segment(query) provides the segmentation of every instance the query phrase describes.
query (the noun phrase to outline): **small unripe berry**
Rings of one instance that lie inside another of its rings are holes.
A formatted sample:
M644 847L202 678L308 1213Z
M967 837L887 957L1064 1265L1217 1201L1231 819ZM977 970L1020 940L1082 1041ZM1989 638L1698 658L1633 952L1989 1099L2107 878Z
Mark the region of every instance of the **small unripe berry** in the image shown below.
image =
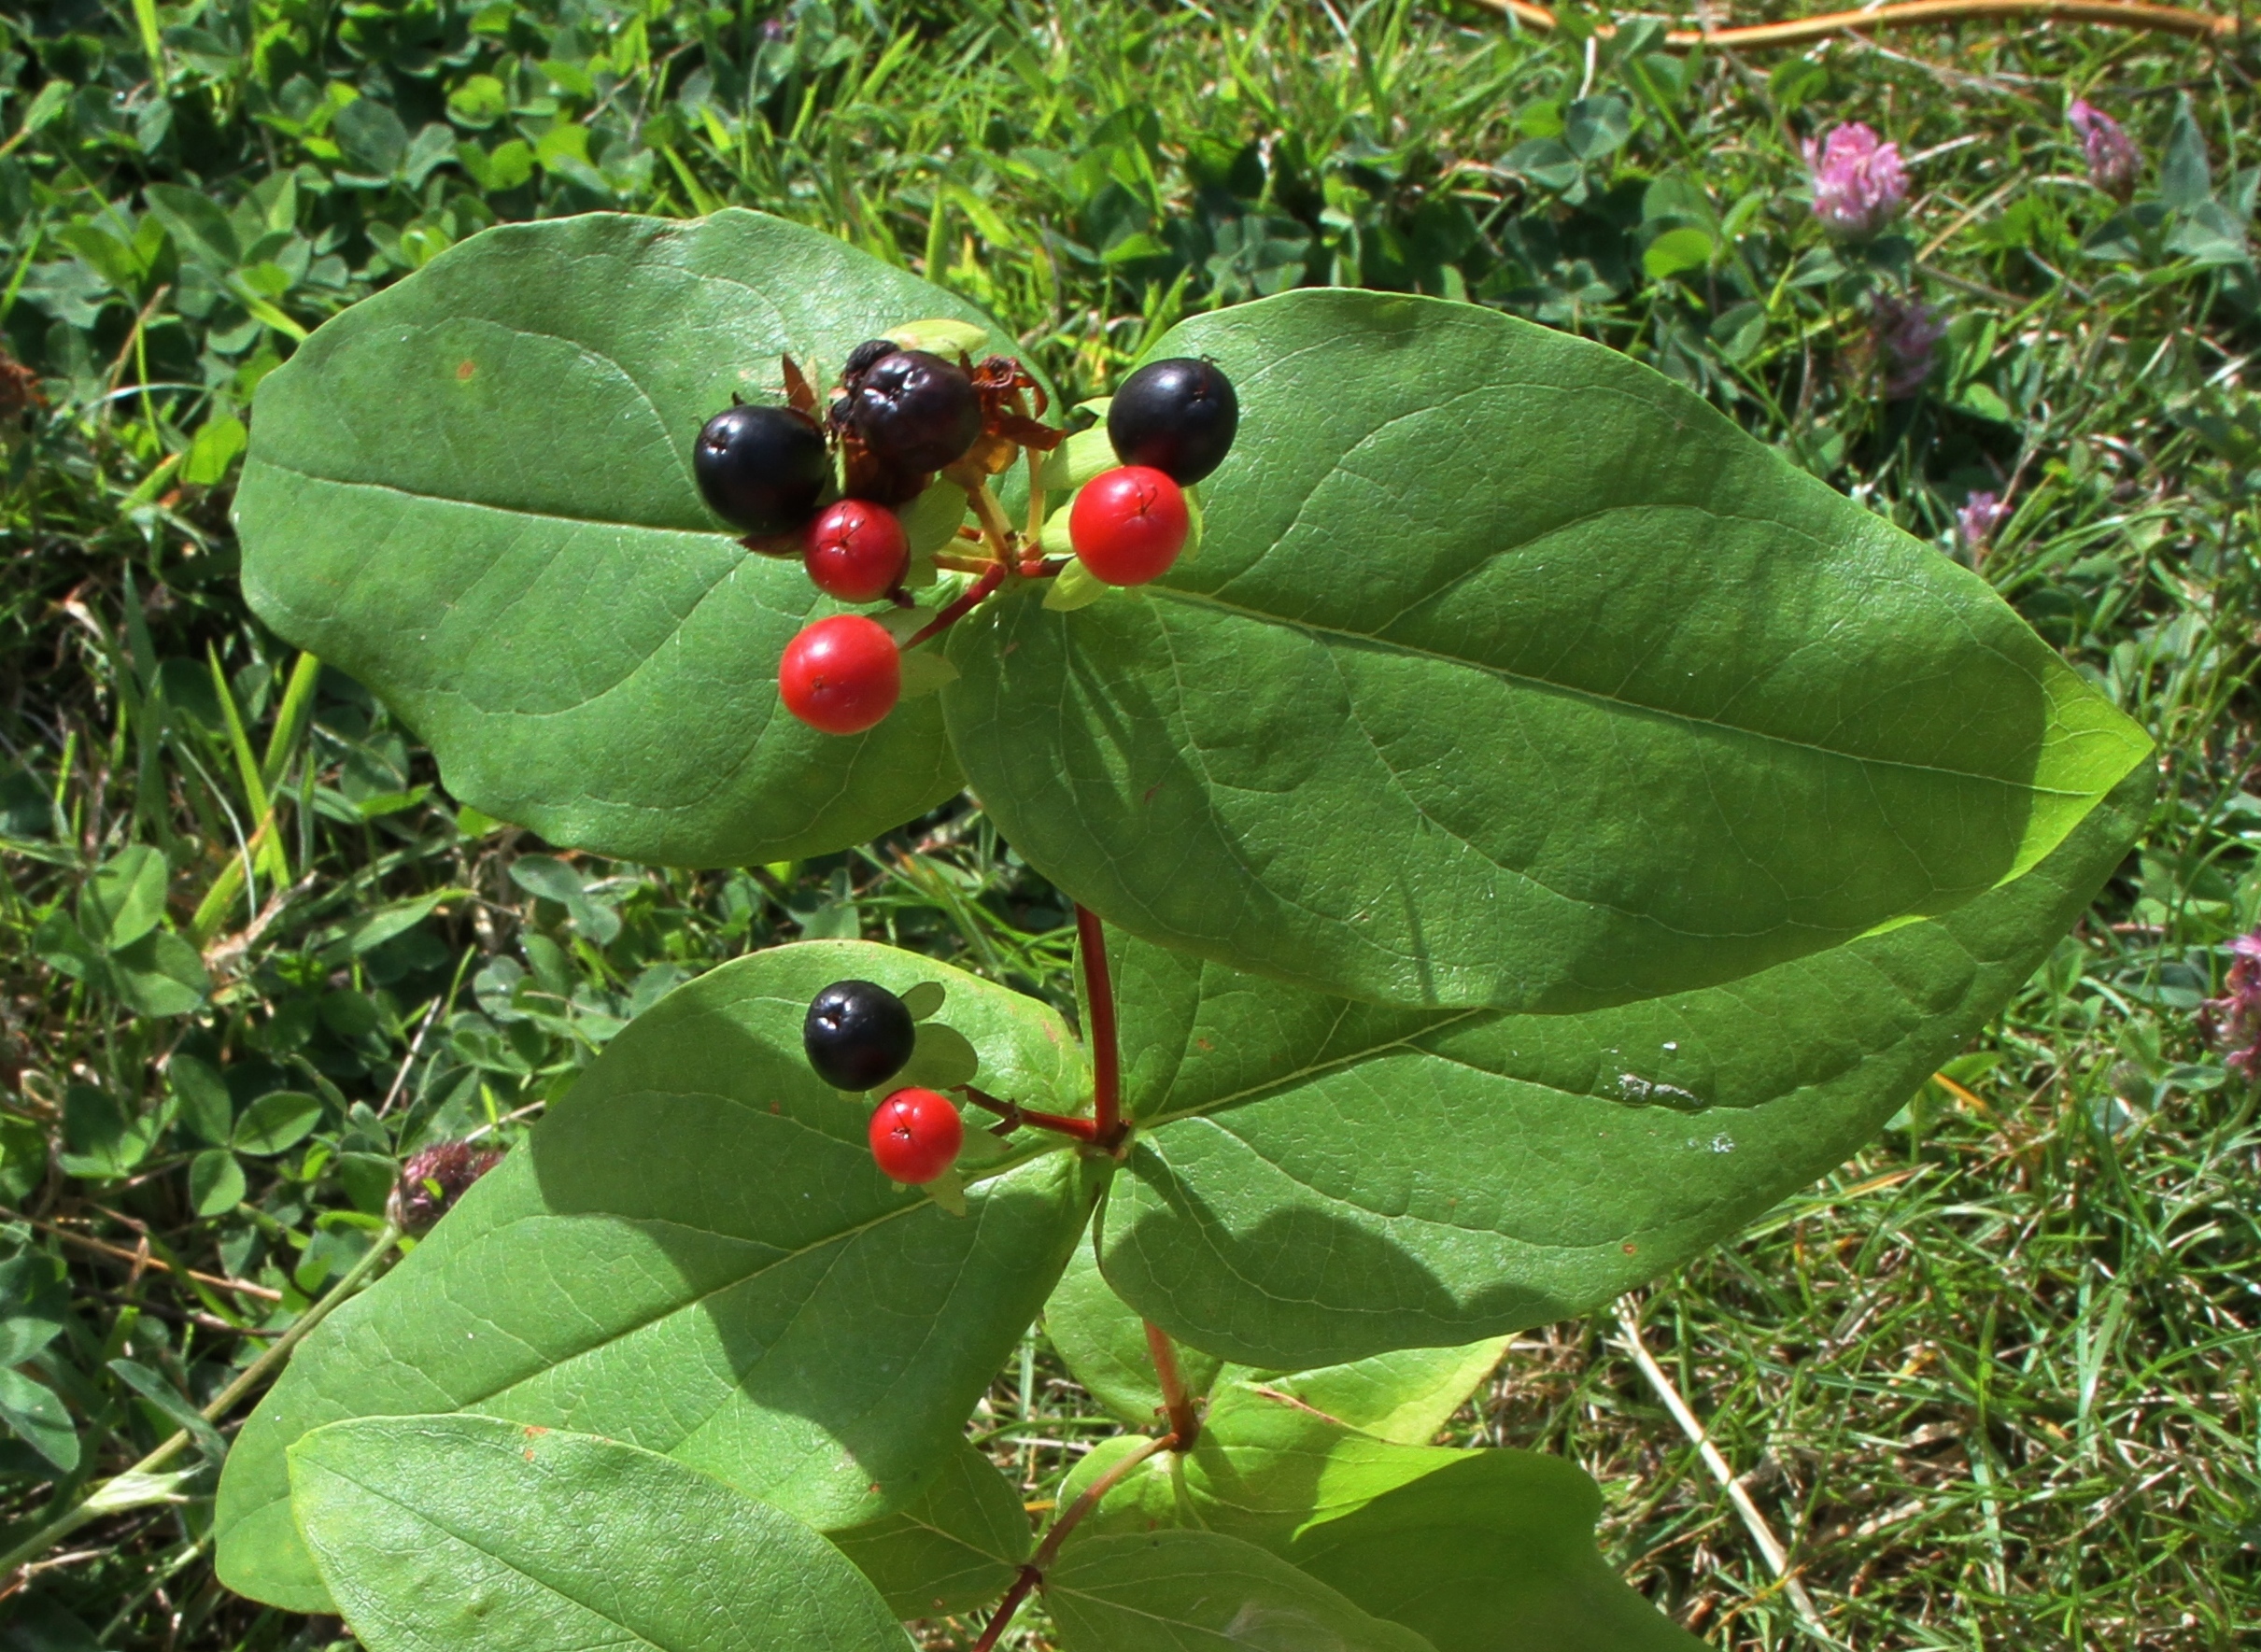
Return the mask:
M901 679L899 649L885 629L867 617L846 614L815 622L799 632L785 648L778 669L781 698L789 712L805 723L827 733L851 736L874 727L887 715L899 699Z
M823 510L809 529L803 565L817 587L843 602L869 602L884 597L900 584L909 568L910 543L898 517L883 506L856 499L842 499Z
M878 1167L892 1179L911 1186L932 1182L950 1169L962 1149L965 1129L957 1110L946 1097L929 1089L911 1087L893 1092L875 1110L869 1128L869 1141Z
M1107 417L1109 441L1122 463L1157 468L1184 487L1198 482L1215 471L1228 454L1237 431L1237 395L1226 375L1212 363L1195 359L1169 359L1150 363L1131 374L1112 398Z
M902 998L874 982L853 979L832 983L813 999L804 1022L804 1050L814 1072L836 1089L859 1092L879 1087L903 1069L913 1052L917 1029Z
M770 536L794 531L808 520L831 476L822 430L813 418L789 407L742 404L715 415L703 428L694 448L694 477L704 501L719 517L749 534Z
M1183 493L1176 482L1160 471L1144 466L1123 466L1099 474L1078 493L1069 510L1069 539L1076 555L1092 575L1109 586L1127 586L1146 584L1167 572L1184 546L1190 530L1190 515Z

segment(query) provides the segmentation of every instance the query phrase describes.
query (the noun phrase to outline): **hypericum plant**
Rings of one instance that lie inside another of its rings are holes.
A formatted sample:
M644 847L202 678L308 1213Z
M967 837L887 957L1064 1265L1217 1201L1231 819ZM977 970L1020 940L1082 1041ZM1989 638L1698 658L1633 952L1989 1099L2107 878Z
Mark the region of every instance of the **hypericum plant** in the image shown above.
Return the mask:
M903 1646L899 1619L1001 1601L983 1646L1033 1588L1076 1652L1216 1645L1453 1651L1690 1645L1608 1571L1592 1544L1596 1488L1563 1461L1428 1444L1518 1329L1584 1311L1687 1259L1852 1152L2031 972L2132 840L2153 784L2147 741L1970 573L1803 474L1679 388L1606 349L1461 303L1307 289L1187 321L1153 346L1176 388L1133 379L1101 428L1063 441L995 322L896 268L777 219L732 211L689 225L603 215L490 230L321 329L262 388L238 502L250 600L278 631L364 681L428 740L458 797L560 842L650 862L717 867L837 852L971 789L1025 859L1078 903L1082 1037L1046 1005L919 955L846 940L785 945L716 968L644 1012L393 1272L312 1334L231 1452L217 1511L220 1576L261 1601L344 1615L370 1647ZM1087 1458L1041 1539L963 1429L979 1394L1039 1313L1072 1370L1136 1431ZM902 697L841 735L792 717L794 638L842 621L819 586L863 600ZM1175 560L1122 525L1145 509L1084 486L1121 459L1199 484ZM901 525L901 569L887 552L800 526L839 489ZM722 494L752 549L701 504L715 415L724 439L781 456ZM1198 431L1151 405L1222 383Z

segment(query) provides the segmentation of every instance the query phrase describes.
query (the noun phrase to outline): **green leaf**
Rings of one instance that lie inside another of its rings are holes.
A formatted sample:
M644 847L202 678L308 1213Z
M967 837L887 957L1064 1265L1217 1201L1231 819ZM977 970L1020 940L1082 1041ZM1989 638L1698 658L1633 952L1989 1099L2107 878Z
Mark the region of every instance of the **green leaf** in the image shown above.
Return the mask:
M837 1094L810 1071L800 1041L808 1002L831 981L859 977L901 992L924 981L944 983L951 1024L971 1040L998 1092L1050 1110L1089 1098L1083 1054L1052 1009L924 957L856 941L777 947L725 965L671 994L621 1032L514 1155L482 1179L391 1274L339 1308L309 1337L238 1438L218 1494L219 1568L229 1588L296 1611L329 1609L290 1521L281 1452L305 1430L349 1416L475 1411L530 1424L586 1429L672 1456L827 1530L874 1519L919 1496L956 1447L964 1418L1038 1310L1082 1229L1106 1163L1029 1141L968 1190L968 1216L952 1217L919 1191L895 1188L870 1161L867 1103Z
M490 75L480 74L468 77L452 90L448 98L448 109L452 118L467 127L482 129L492 125L508 113L509 93L500 79Z
M1101 1532L1188 1522L1259 1546L1371 1613L1419 1631L1440 1652L1693 1652L1701 1645L1625 1585L1598 1552L1592 1534L1603 1503L1593 1480L1563 1458L1510 1449L1458 1450L1389 1444L1335 1426L1307 1409L1252 1388L1222 1384L1196 1447L1169 1473L1153 1469L1130 1476L1093 1518Z
M665 1457L611 1441L474 1416L368 1419L333 1424L308 1434L290 1451L291 1487L307 1540L346 1620L370 1652L523 1652L533 1648L636 1646L661 1652L748 1652L766 1647L908 1648L909 1641L876 1591L837 1551L798 1520Z
M1141 1320L1108 1286L1089 1246L1079 1246L1043 1309L1044 1332L1075 1377L1101 1405L1135 1429L1155 1428L1164 1404ZM1207 1393L1222 1363L1216 1356L1181 1345L1179 1350L1180 1375L1195 1398Z
M0 1366L12 1366L26 1361L58 1336L69 1313L70 1294L66 1274L58 1259L35 1251L27 1251L0 1264Z
M622 922L616 911L589 898L578 871L565 862L550 855L535 854L518 856L509 868L512 881L529 892L564 906L576 929L598 946L609 945L618 935Z
M1395 1350L1336 1365L1269 1376L1236 1365L1224 1367L1218 1382L1256 1384L1349 1429L1396 1444L1426 1446L1492 1372L1506 1349L1508 1338L1501 1336L1460 1348L1421 1348Z
M66 1474L78 1466L80 1447L68 1412L60 1397L50 1389L18 1371L0 1366L0 1419L45 1460Z
M163 913L168 882L166 864L162 852L143 844L128 847L93 872L81 890L78 908L78 926L92 945L112 951L124 948L155 929Z
M906 1507L880 1520L827 1534L874 1585L898 1617L911 1618L963 1612L996 1599L1010 1583L1033 1548L1033 1535L1019 1494L982 1452L968 1443L947 1460L933 1485Z
M247 446L248 433L241 419L230 415L207 419L198 430L179 475L183 483L208 487L223 480L233 460Z
M2186 213L2212 200L2211 171L2206 144L2187 93L2180 99L2159 169L2160 198L2168 208Z
M980 1054L964 1034L949 1024L929 1020L917 1026L912 1056L896 1079L890 1081L890 1088L915 1085L940 1090L951 1089L972 1082L980 1075Z
M237 1151L264 1156L281 1153L302 1141L321 1121L323 1107L318 1097L300 1091L274 1091L250 1103L236 1122L233 1143Z
M233 274L243 261L243 250L234 229L221 205L207 192L176 184L151 183L144 191L145 200L186 257L222 276Z
M1707 266L1712 257L1714 245L1712 237L1702 229L1690 227L1669 229L1648 244L1643 254L1643 270L1652 279L1662 279L1692 270L1700 270Z
M1066 893L1144 939L1317 990L1390 1002L1571 1011L1737 980L1915 915L1948 912L2038 863L2150 749L2143 735L2079 677L1979 578L1809 477L1679 386L1603 346L1465 303L1309 289L1188 319L1151 353L1215 357L1240 390L1240 443L1208 483L1203 546L1152 586L1067 614L1025 589L982 607L949 634L961 678L940 697L970 784L1014 848Z
M2155 780L2148 767L2130 778L2034 870L1943 917L1919 920L1717 987L1574 1016L1413 1010L1330 999L1131 942L1116 949L1127 1102L1146 1123L1110 1191L1099 1230L1101 1266L1127 1303L1182 1339L1260 1367L1297 1369L1411 1346L1463 1343L1583 1312L1699 1253L1848 1156L1999 1010L2080 912L2141 826Z
M1337 1592L1262 1549L1227 1535L1205 1531L1160 1531L1070 1540L1044 1587L1044 1598L1059 1628L1065 1652L1436 1652L1420 1634L1367 1615Z
M784 351L813 372L904 318L949 316L1005 336L969 305L831 237L734 209L691 224L604 214L488 229L332 321L261 385L237 499L247 598L270 626L373 688L433 746L451 795L552 840L650 862L733 866L802 857L866 840L934 806L960 784L935 699L911 701L868 735L844 739L816 733L781 710L773 673L784 645L810 619L833 611L793 559L750 555L705 510L691 478L690 450L702 423L737 395L774 400Z
M247 1194L246 1174L234 1154L224 1148L214 1148L197 1153L190 1163L189 1185L191 1203L197 1216L211 1217L233 1209Z
M147 1016L184 1015L201 1007L209 992L209 980L197 949L179 935L159 929L113 953L108 960L107 985L128 1008Z

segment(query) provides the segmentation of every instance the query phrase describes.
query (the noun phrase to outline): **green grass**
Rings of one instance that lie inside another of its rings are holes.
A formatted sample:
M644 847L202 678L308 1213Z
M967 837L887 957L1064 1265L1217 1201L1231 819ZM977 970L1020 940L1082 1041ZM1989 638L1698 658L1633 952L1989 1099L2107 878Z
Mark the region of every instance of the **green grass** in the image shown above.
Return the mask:
M202 1402L365 1247L391 1165L420 1142L481 1127L509 1141L631 1011L683 976L776 939L863 932L1067 1000L1062 902L965 806L826 862L695 876L571 857L583 905L544 899L544 845L453 807L426 755L352 684L324 671L293 713L290 653L247 617L234 586L228 483L249 390L305 328L491 220L615 205L681 215L742 202L826 227L992 306L1064 386L1093 392L1175 317L1298 281L1365 282L1489 302L1598 337L1679 376L1879 513L1970 561L2161 741L2167 785L2143 846L2008 1015L1859 1160L1638 1302L1644 1338L1783 1541L1831 1633L1854 1646L2230 1648L2261 1634L2261 1249L2254 1092L2203 1040L2195 1014L2261 910L2253 762L2261 427L2248 386L2260 336L2250 253L2224 235L2252 205L2261 107L2245 64L2139 34L1981 26L1682 68L1632 32L1604 52L1519 35L1489 12L1387 5L797 6L777 40L752 12L550 0L488 6L82 2L0 19L0 342L37 374L45 402L0 435L0 1197L10 1267L0 1314L61 1323L17 1368L54 1392L77 1470L0 1439L0 1517L17 1527L172 1431L114 1360ZM1461 1437L1566 1451L1609 1488L1608 1546L1644 1590L1722 1646L1795 1645L1809 1639L1721 1489L1602 1316L1526 1334ZM0 1589L0 1647L321 1646L339 1631L234 1601L211 1581L204 1501L96 1523ZM211 995L191 1014L136 1015L62 933L89 877L133 843L165 854L171 924L204 948ZM1858 117L1918 156L1905 237L1864 258L1830 253L1805 209L1799 139ZM1044 1504L1095 1411L1035 1339L976 1422ZM2164 191L2186 210L2145 226L2089 187L2061 109L2081 93L2124 120L2148 159L2136 218ZM1883 400L1866 294L1908 284L1950 328L1922 395ZM279 1152L226 1151L195 1062L226 1073L235 1107L276 1090L315 1097L314 1133ZM1984 553L1955 541L1953 515L1974 487L2010 493L2014 511ZM1678 270L1654 242L1692 228L1711 253Z

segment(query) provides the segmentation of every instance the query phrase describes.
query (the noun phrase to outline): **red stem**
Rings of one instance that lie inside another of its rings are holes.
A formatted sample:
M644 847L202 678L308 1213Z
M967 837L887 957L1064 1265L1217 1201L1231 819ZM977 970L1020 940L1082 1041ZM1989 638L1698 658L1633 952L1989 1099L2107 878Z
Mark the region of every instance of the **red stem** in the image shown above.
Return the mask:
M1190 1449L1197 1437L1200 1424L1185 1384L1173 1342L1162 1329L1150 1321L1142 1321L1146 1339L1164 1401L1165 1411L1173 1435L1181 1443L1181 1448Z
M1097 1139L1097 1126L1094 1120L1026 1108L1014 1102L997 1098L970 1085L959 1087L962 1093L977 1104L1000 1115L1009 1128L1024 1124L1053 1131L1087 1142Z
M1034 1565L1025 1565L1001 1599L972 1652L994 1652L998 1638L1028 1593L1042 1578Z
M939 613L936 617L900 645L906 651L954 624L992 593L1004 577L1005 568L1002 563L994 565L980 576L967 591Z
M1051 1567L1066 1539L1081 1520L1129 1474L1158 1452L1180 1447L1180 1438L1174 1432L1150 1440L1104 1473L1053 1523L1029 1562L1024 1565L994 1613L973 1652L993 1652L999 1637L1025 1595L1041 1583L1045 1572Z
M1115 1009L1100 919L1079 903L1075 906L1080 955L1083 967L1090 1024L1088 1030L1095 1069L1095 1121L1098 1143L1113 1149L1126 1132L1120 1115L1120 1066Z

